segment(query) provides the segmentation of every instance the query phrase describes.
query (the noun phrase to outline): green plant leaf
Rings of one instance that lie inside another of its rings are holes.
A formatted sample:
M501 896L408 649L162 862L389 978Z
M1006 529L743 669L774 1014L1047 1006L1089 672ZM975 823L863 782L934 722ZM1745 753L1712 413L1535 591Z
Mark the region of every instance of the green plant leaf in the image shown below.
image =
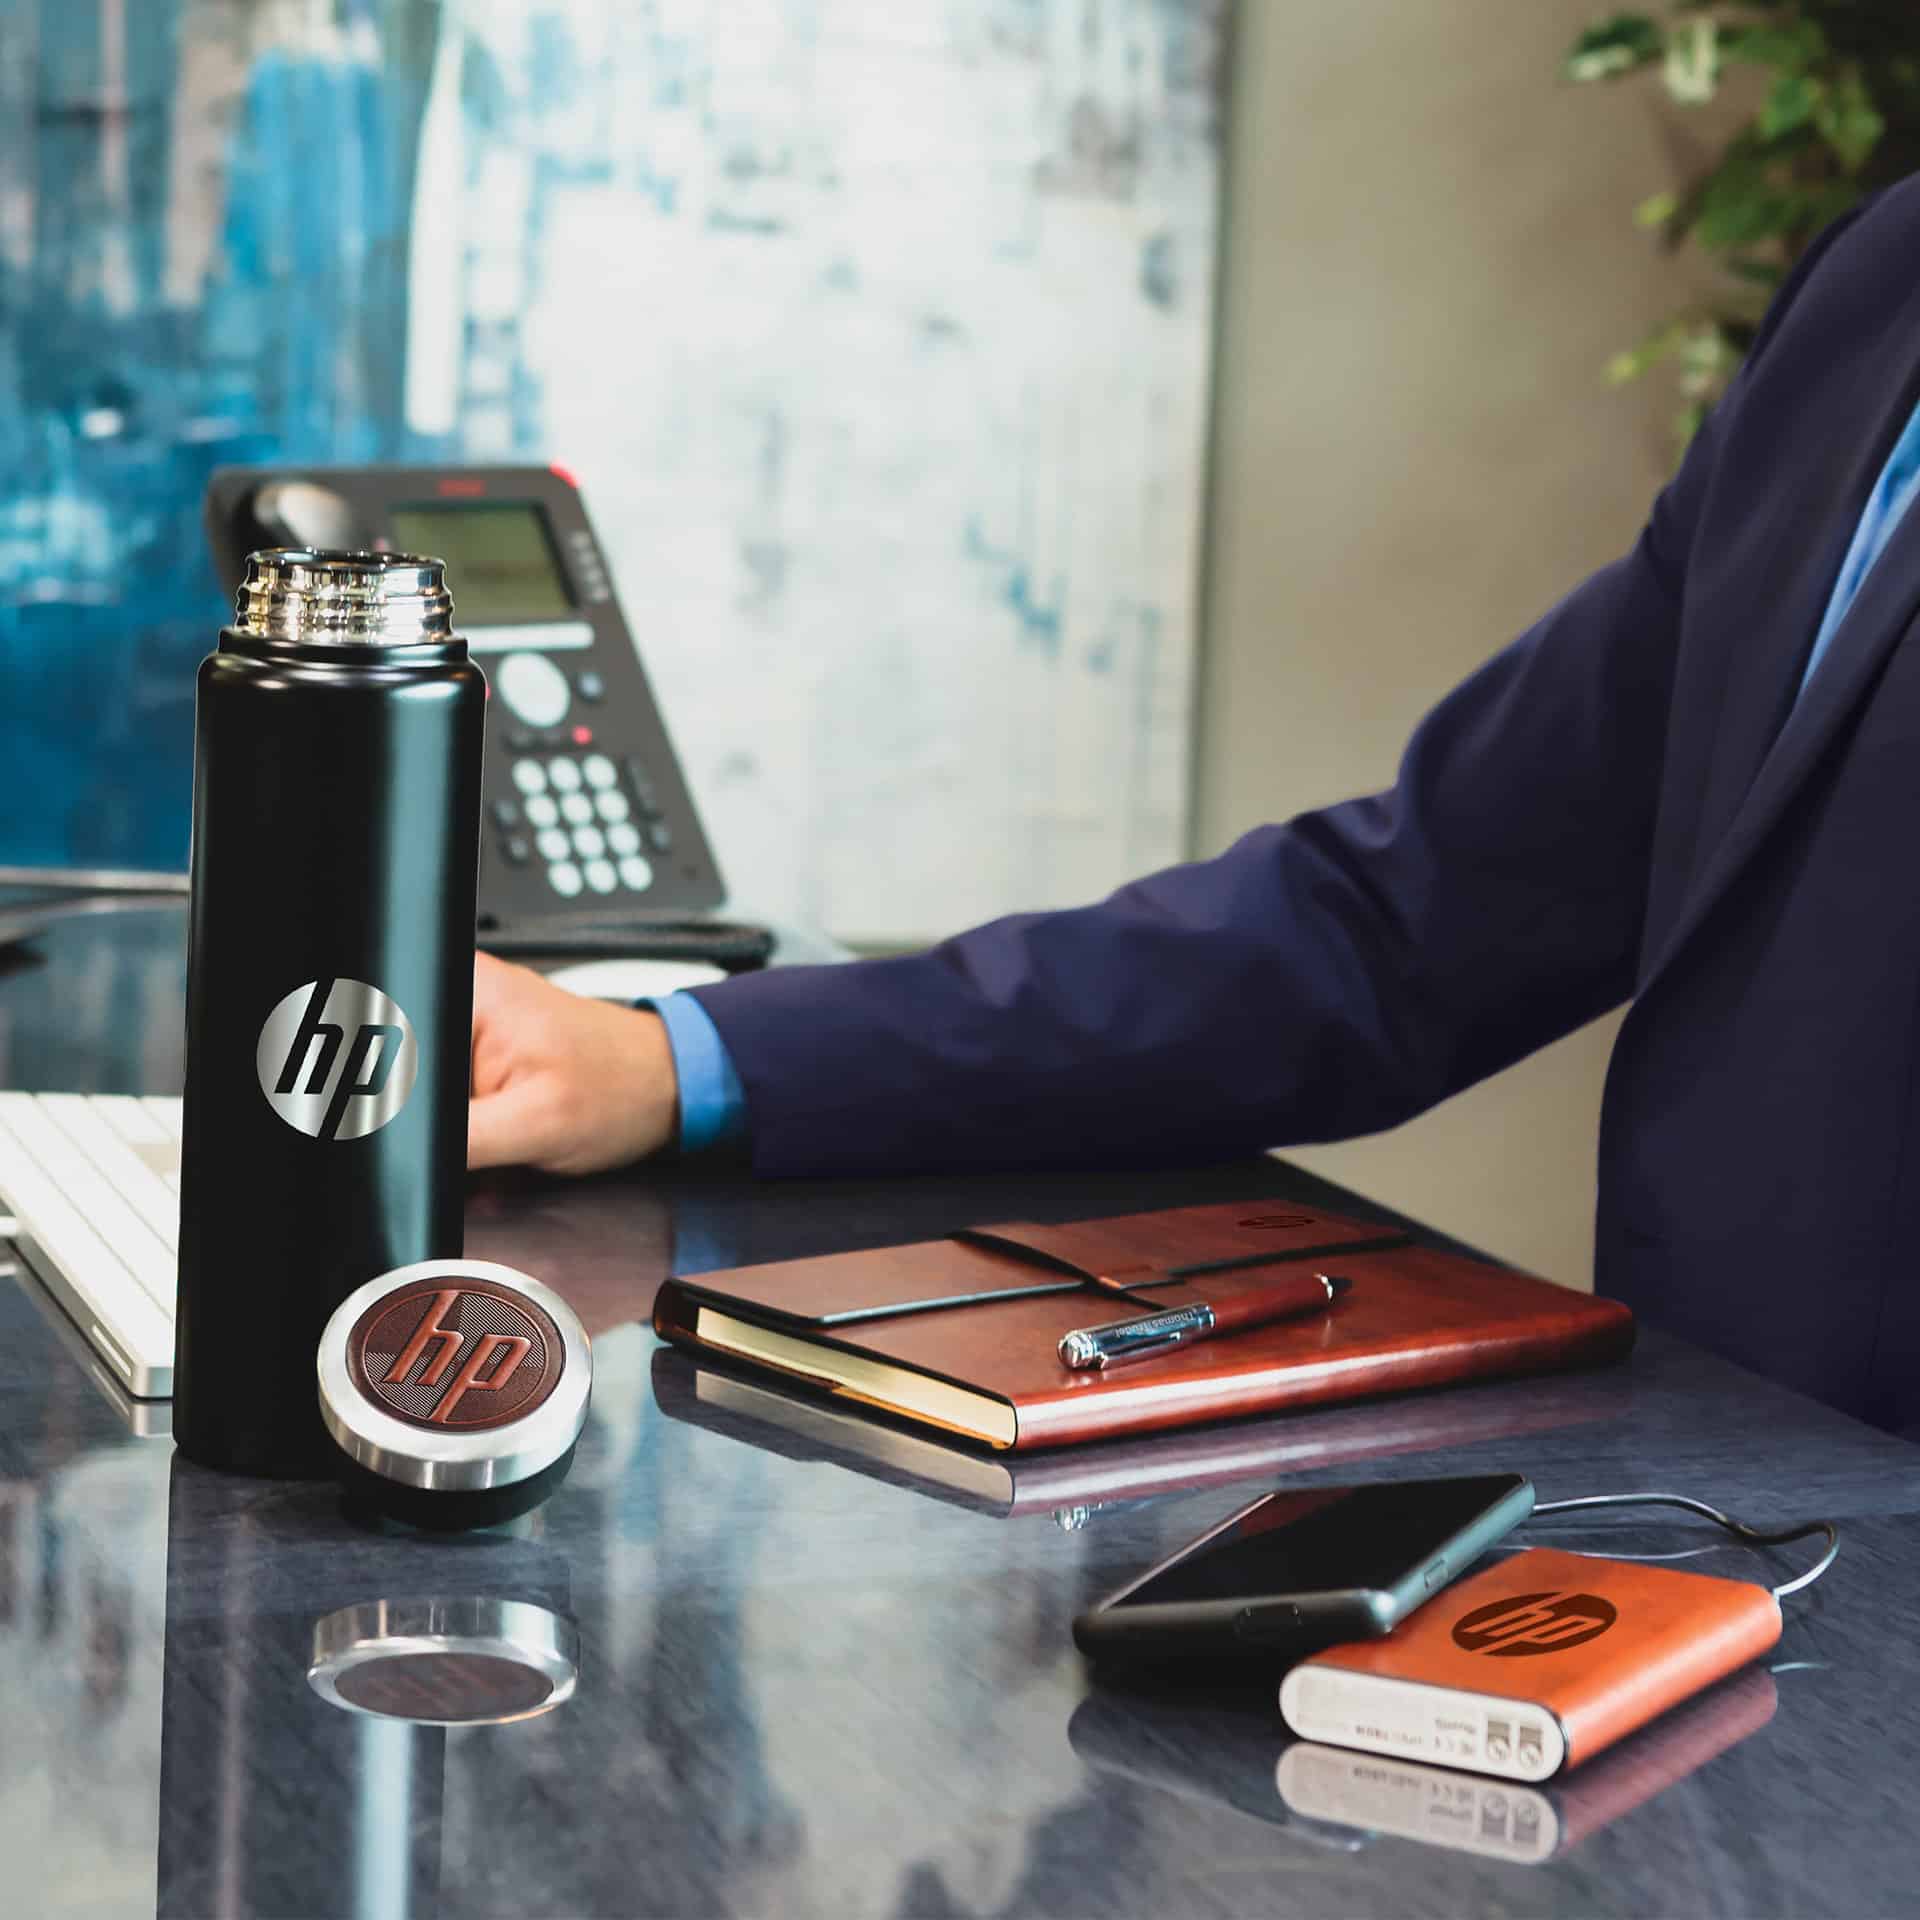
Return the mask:
M1676 444L1676 465L1704 424L1710 408L1705 402L1695 401L1684 407L1674 420L1673 428Z
M1697 183L1691 213L1691 234L1703 247L1714 252L1746 251L1767 242L1784 238L1793 231L1796 211L1791 193L1776 184L1771 157L1751 130L1736 137L1717 164Z
M1634 224L1644 229L1658 229L1671 221L1680 209L1681 201L1677 192L1667 190L1655 194L1642 201L1634 210Z
M1872 99L1858 66L1848 65L1818 103L1814 116L1818 130L1849 173L1856 173L1868 162L1886 130L1886 121Z
M1636 346L1611 356L1605 366L1604 373L1609 385L1620 386L1630 383L1682 349L1694 320L1684 317L1666 323L1645 338Z
M1825 33L1815 21L1803 19L1786 25L1758 25L1732 28L1722 37L1721 56L1725 61L1764 66L1785 74L1805 74L1824 61L1830 51Z
M1682 311L1605 365L1608 381L1621 385L1657 369L1672 380L1684 407L1674 425L1684 444L1731 381L1756 337L1765 302L1821 229L1920 163L1920 11L1913 0L1664 0L1600 19L1572 47L1563 70L1575 80L1594 80L1657 69L1665 94L1684 107L1714 100L1734 67L1754 69L1762 85L1731 118L1717 117L1704 163L1635 206L1633 219L1671 252L1693 243L1725 273L1724 292L1712 308Z
M1756 125L1763 138L1771 141L1812 121L1825 103L1826 90L1821 83L1802 73L1784 72L1777 74L1757 117Z
M1717 22L1712 16L1699 17L1669 34L1663 65L1663 77L1669 95L1680 104L1702 104L1712 99L1716 89L1720 66Z
M1619 13L1588 28L1578 38L1564 61L1564 72L1570 80L1585 82L1615 77L1660 60L1666 49L1666 30L1647 13Z
M1678 350L1681 395L1692 401L1709 403L1718 396L1737 369L1742 356L1719 319L1715 316L1687 328Z

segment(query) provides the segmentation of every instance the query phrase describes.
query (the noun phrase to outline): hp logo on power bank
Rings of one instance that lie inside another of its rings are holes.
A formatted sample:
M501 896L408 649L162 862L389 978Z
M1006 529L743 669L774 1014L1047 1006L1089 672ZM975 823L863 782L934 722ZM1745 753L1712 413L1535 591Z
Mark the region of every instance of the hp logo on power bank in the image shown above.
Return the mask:
M1461 1648L1498 1657L1539 1655L1582 1645L1604 1633L1617 1619L1617 1609L1602 1597L1584 1592L1550 1591L1499 1600L1470 1611L1456 1622L1451 1636Z
M356 1139L376 1131L398 1116L412 1089L418 1069L418 1050L411 1025L397 1003L367 982L338 978L313 981L290 992L273 1008L261 1031L255 1058L259 1082L270 1105L285 1123L322 1141Z

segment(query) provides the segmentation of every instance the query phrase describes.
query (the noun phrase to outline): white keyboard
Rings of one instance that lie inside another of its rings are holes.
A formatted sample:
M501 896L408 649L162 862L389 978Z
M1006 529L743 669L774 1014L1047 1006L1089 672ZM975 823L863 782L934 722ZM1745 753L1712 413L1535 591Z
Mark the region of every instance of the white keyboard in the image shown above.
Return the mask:
M130 1394L145 1400L171 1395L177 1270L181 1104L178 1098L0 1092L0 1211L13 1215L15 1248Z

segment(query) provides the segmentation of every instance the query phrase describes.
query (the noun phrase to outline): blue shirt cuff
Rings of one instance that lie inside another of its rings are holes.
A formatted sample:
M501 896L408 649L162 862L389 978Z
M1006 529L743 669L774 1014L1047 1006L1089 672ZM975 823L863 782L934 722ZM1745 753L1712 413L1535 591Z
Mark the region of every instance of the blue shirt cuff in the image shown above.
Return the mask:
M697 999L682 991L636 1003L657 1013L666 1030L678 1080L680 1151L691 1154L744 1143L748 1131L745 1091L730 1055L714 1023Z

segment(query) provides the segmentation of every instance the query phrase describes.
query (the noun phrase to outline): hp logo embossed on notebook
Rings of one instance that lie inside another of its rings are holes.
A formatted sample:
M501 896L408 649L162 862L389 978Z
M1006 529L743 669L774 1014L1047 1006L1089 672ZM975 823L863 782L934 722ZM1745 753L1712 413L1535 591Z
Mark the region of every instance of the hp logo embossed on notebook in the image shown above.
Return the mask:
M313 981L294 989L278 1002L262 1027L255 1057L260 1086L274 1112L289 1125L314 1138L331 1141L361 1138L389 1124L406 1104L418 1071L418 1050L412 1027L399 1004L375 987L359 980L335 978Z

